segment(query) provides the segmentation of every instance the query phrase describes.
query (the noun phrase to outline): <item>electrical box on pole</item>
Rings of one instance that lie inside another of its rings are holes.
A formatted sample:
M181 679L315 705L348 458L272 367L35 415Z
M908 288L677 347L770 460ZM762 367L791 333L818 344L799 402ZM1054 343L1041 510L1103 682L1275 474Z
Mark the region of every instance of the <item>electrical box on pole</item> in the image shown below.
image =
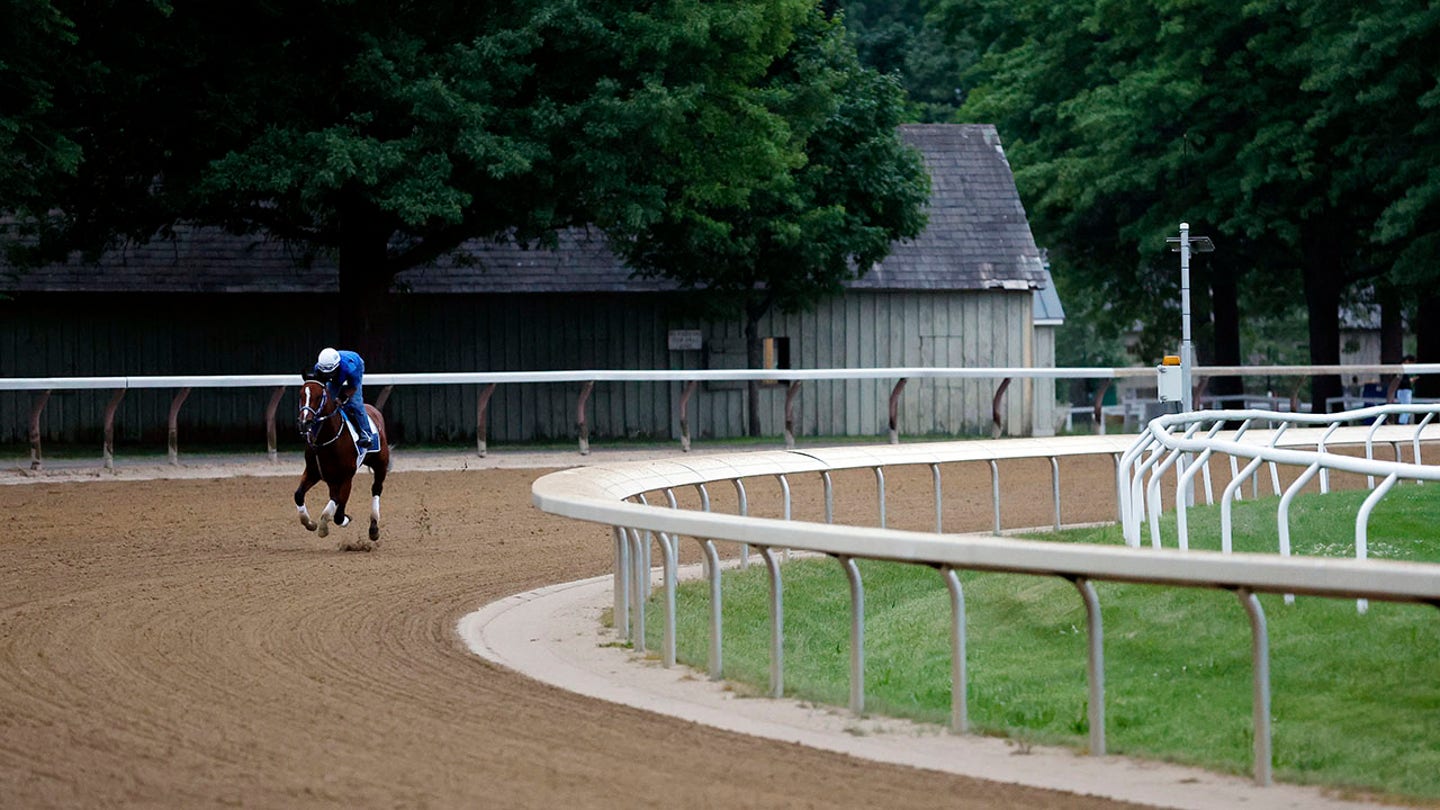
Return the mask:
M1179 356L1169 355L1163 358L1162 364L1156 367L1157 377L1158 399L1162 402L1183 402L1184 384Z

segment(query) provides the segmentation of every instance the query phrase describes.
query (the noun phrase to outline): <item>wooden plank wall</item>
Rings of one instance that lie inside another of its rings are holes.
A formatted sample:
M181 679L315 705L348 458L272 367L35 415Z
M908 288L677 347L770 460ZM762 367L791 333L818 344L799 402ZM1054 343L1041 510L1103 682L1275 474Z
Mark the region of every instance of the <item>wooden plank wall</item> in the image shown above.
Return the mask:
M334 341L336 314L329 296L71 296L28 296L0 303L0 376L287 373L306 367L319 347ZM704 368L706 352L667 350L668 329L699 328L709 346L743 346L741 323L707 323L686 315L672 295L594 295L583 296L396 296L396 368L368 370L406 372ZM759 326L762 336L789 336L794 367L1021 366L1048 358L1034 343L1029 292L986 293L866 293L828 301L807 313L769 315ZM586 409L594 440L618 437L669 441L677 438L681 383L598 383ZM538 440L570 441L577 435L575 407L580 383L545 385L499 385L490 403L488 439L493 444ZM885 436L891 380L804 383L797 403L798 435ZM397 387L385 408L393 436L410 444L469 442L475 439L475 405L481 386ZM902 434L988 434L995 381L911 380L902 399ZM180 413L182 444L193 437L264 446L263 416L268 390L195 390ZM54 393L45 414L43 440L98 444L108 392ZM690 405L691 436L698 439L744 435L744 386L700 386ZM129 391L117 415L117 443L163 443L171 391ZM25 443L31 393L0 392L0 443ZM1006 432L1020 436L1031 429L1030 406L1049 395L1016 382L1006 398ZM763 434L783 434L785 387L765 385L761 392ZM282 445L293 445L294 393L289 391L280 404L278 426ZM367 385L367 399L374 401L380 389Z

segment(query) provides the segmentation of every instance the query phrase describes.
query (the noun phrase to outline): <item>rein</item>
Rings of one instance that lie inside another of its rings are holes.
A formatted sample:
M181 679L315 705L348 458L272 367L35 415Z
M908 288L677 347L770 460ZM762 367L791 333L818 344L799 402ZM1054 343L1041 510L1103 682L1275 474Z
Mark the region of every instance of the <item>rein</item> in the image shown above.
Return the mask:
M327 413L322 412L330 399L328 386L321 386L322 396L318 407L313 408L307 404L302 406L300 413L302 423L307 412L313 417L310 429L303 431L308 446L317 449L322 448L334 443L346 432L343 416L337 407ZM331 437L322 442L318 441L322 428L332 420L338 419L335 432Z

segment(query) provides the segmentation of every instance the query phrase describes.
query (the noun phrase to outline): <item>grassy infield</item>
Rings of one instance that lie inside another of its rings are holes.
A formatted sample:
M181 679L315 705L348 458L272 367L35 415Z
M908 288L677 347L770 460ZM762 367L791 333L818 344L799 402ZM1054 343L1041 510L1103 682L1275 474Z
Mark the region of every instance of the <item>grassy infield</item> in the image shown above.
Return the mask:
M1440 613L1430 607L1372 602L1368 614L1358 616L1354 602L1303 597L1286 606L1280 596L1263 596L1270 634L1274 761L1278 780L1349 787L1420 799L1440 799ZM1225 592L1097 583L1105 627L1107 744L1112 753L1156 758L1242 774L1252 769L1250 639L1247 618L1236 597ZM968 618L969 711L973 730L1033 742L1083 748L1087 739L1084 608L1073 586L1064 581L1004 574L964 573ZM927 567L861 562L866 591L867 710L943 724L949 712L948 598L939 575ZM785 567L786 693L844 707L848 693L848 591L840 566L829 560L794 561ZM768 586L762 566L726 574L723 609L726 676L762 688L768 681ZM1372 514L1368 548L1375 559L1440 561L1440 486L1406 485L1391 492ZM1353 521L1365 491L1300 496L1290 509L1295 554L1353 557ZM707 642L707 590L691 582L679 591L679 658L703 669ZM1238 504L1234 547L1240 551L1275 552L1275 498ZM1219 548L1218 507L1190 511L1192 548ZM1115 526L1042 536L1063 542L1120 544ZM661 610L647 610L651 650L659 646Z

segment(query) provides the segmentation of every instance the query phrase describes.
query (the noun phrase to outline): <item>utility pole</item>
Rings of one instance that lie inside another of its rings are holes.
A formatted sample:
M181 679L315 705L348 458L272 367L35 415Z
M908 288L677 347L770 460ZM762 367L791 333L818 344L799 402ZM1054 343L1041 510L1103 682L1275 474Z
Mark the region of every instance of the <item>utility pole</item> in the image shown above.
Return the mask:
M1167 237L1167 242L1178 246L1171 250L1179 250L1181 263L1181 288L1182 338L1180 354L1181 363L1182 399L1182 412L1190 412L1194 410L1192 372L1194 363L1191 324L1190 261L1192 252L1211 252L1215 249L1212 240L1208 237L1201 236L1193 237L1189 233L1189 223L1181 222L1179 237Z

